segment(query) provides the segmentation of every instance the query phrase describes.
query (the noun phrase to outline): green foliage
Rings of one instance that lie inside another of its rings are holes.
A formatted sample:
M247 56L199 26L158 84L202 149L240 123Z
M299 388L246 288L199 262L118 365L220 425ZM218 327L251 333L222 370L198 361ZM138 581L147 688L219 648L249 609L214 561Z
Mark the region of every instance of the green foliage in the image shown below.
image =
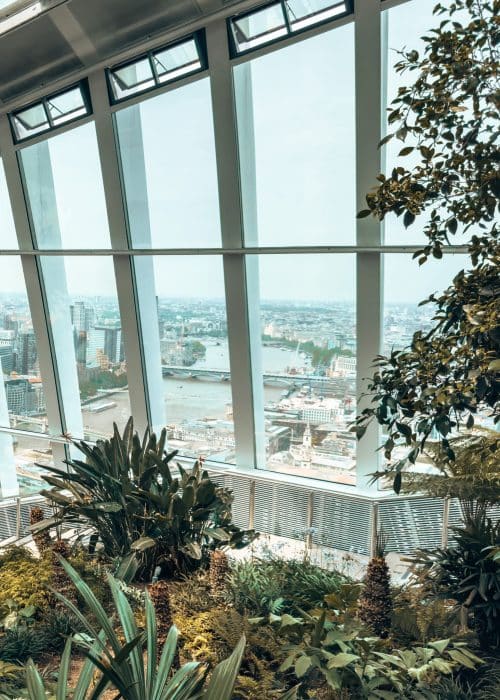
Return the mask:
M209 550L221 546L242 547L256 535L251 531L242 531L232 523L231 506L233 498L230 490L216 485L197 461L190 473L177 464L179 477L174 477L169 465L176 452L165 454L166 432L164 428L159 438L147 430L142 441L133 430L133 422L130 418L121 436L115 423L113 437L92 446L82 441L75 444L87 460L69 460L70 473L51 467L46 468L51 474L42 476L54 488L42 492L57 509L54 517L32 526L34 533L61 524L84 524L94 530L106 556L113 559L127 557L121 570L137 571L140 578L150 581L158 565L167 576L195 569L206 561Z
M46 650L47 638L44 629L37 626L19 626L12 629L6 630L4 634L0 637L0 660L7 662L25 663L30 657L34 658L42 654Z
M9 698L18 698L21 692L19 688L22 684L23 667L14 664L2 661L0 661L0 700L6 700Z
M393 609L391 623L391 635L400 644L406 645L413 643L425 644L432 639L441 638L447 638L456 635L460 623L458 611L450 601L437 598L427 585L408 585L398 589L393 589L392 595L393 601Z
M431 586L435 594L444 598L452 598L471 613L479 640L483 648L500 646L500 560L490 556L492 549L500 545L500 522L494 523L484 516L484 512L480 512L467 519L463 527L454 528L455 542L449 548L417 552L414 557L414 570L419 579Z
M270 623L278 628L286 641L282 652L287 656L279 669L283 672L292 672L303 684L320 677L333 691L348 690L354 698L396 700L402 697L417 697L420 691L429 690L436 679L449 675L461 668L474 669L483 662L469 650L463 642L452 643L450 639L440 640L409 649L387 649L387 642L375 637L363 636L362 629L355 625L338 625L327 618L328 614L325 609L321 614L307 615L296 617L286 614L281 617L270 615Z
M20 608L31 606L38 608L46 607L48 603L51 572L49 567L43 564L42 560L36 559L28 549L21 547L9 547L0 556L0 616L6 616L9 611L9 601L13 601Z
M339 592L340 587L347 582L346 577L336 572L327 571L306 561L289 560L278 558L245 560L233 564L229 577L228 588L228 596L230 601L240 612L247 611L252 614L263 615L268 613L291 612L296 611L300 608L309 609L322 605L325 595Z
M171 628L162 650L157 649L156 619L152 603L147 594L145 605L146 627L143 633L138 628L131 608L126 597L110 574L108 580L116 614L126 643L121 641L107 613L78 573L66 562L62 561L62 565L81 595L93 617L103 627L100 631L69 601L60 596L72 613L79 619L90 641L86 641L82 636L76 640L68 639L62 656L56 692L56 700L96 700L101 697L108 686L114 687L123 700L186 700L197 698L207 700L230 700L245 646L245 638L241 638L231 656L217 665L213 670L207 683L207 668L195 662L188 663L172 674L172 667L176 652L178 633L176 627ZM26 674L29 700L46 700L46 691L41 677L34 664L29 661ZM87 657L74 690L68 689L68 682L73 642L83 649ZM94 683L95 671L99 673Z
M469 510L473 510L476 504L480 507L490 506L500 502L500 470L498 466L498 455L500 451L500 437L497 432L481 429L468 434L450 438L445 446L441 443L427 443L425 453L431 460L437 471L433 473L413 471L406 473L402 489L404 493L422 493L432 497L457 498ZM397 472L387 470L382 474L395 476Z
M427 333L416 331L410 348L375 358L376 372L367 388L372 401L359 415L354 429L361 438L371 420L375 420L386 428L384 453L395 475L394 488L399 492L403 467L413 464L434 430L438 435L443 449L453 458L449 443L450 433L456 428L473 426L476 412L485 410L498 417L500 359L500 294L498 226L498 204L500 192L498 169L498 124L499 120L498 57L500 0L456 0L445 7L438 4L434 12L443 20L423 38L425 48L422 56L416 50L401 52L396 72L412 72L415 76L414 84L401 88L388 113L389 128L396 130L382 141L395 137L409 144L399 153L403 157L412 151L419 155L419 162L410 170L399 164L389 176L380 175L377 188L367 195L368 208L357 216L375 215L381 220L391 213L402 217L407 228L416 220L429 242L415 254L421 265L430 255L440 259L444 248L456 234L471 234L469 253L472 268L458 273L446 291L423 302L434 304L434 327ZM403 443L408 449L405 458L391 462L394 446ZM454 15L459 10L466 16L465 22L456 22Z
M126 372L116 373L110 370L101 370L97 372L92 372L92 376L82 376L79 384L80 388L80 396L82 400L98 395L98 390L102 389L107 390L117 388L122 388L128 386L128 380Z

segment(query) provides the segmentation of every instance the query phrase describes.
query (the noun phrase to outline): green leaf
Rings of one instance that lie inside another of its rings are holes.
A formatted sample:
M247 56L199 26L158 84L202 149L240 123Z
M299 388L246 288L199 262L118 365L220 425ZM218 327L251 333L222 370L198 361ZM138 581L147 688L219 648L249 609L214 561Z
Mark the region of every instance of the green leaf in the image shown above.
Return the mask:
M415 221L415 214L409 211L406 211L403 218L403 223L406 229L407 228Z
M445 649L447 648L450 643L451 639L446 639L442 640L438 640L430 643L429 644L428 646L434 649L440 654L442 654Z
M296 676L299 678L303 677L305 675L312 665L311 660L308 656L302 655L297 658L295 662L294 668Z
M327 664L328 668L343 668L354 662L359 660L360 658L359 656L354 654L341 652L332 659Z
M244 652L246 641L244 636L242 636L230 657L216 666L212 673L211 679L204 696L204 700L231 700L234 686Z

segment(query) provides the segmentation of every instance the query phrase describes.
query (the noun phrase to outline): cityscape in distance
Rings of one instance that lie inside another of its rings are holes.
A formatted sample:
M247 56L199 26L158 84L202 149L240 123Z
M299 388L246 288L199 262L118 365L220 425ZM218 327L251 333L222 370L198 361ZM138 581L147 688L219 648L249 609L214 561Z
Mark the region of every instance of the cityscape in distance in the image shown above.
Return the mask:
M355 436L349 429L356 412L356 332L354 303L345 302L262 301L261 306L261 357L264 410L263 422L266 468L273 470L355 485ZM157 298L165 417L169 447L186 456L203 456L226 463L234 462L235 447L225 305L222 300L171 299ZM71 303L70 314L84 430L83 435L74 436L93 440L110 435L113 420L122 428L130 413L127 378L127 366L117 300L110 297L79 297ZM0 400L5 403L10 427L43 433L48 431L43 385L39 366L36 341L25 294L3 293L0 297L0 356L3 378ZM430 328L431 316L428 308L409 303L385 304L384 313L384 352L408 346L414 330ZM51 454L44 448L32 449L14 439L16 465L21 491L37 490L40 486L39 470L33 463L49 463Z

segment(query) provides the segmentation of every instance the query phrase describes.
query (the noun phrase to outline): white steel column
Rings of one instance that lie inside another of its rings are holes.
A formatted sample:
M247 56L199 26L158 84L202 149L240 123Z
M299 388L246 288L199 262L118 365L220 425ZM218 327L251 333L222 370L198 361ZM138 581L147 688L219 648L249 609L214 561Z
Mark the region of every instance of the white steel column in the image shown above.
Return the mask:
M114 263L117 288L125 350L131 410L136 428L140 433L149 425L155 430L164 424L164 415L161 390L162 383L160 345L154 286L153 261L148 256L134 262L129 256L114 256ZM127 217L120 175L120 162L104 72L99 71L90 76L89 81L104 186L112 248L122 250L129 248Z
M7 116L3 114L0 118L0 147L12 211L19 245L28 301L37 345L37 352L46 406L49 434L58 436L72 428L65 418L63 392L68 392L74 387L71 376L62 388L58 380L58 369L53 342L49 328L48 311L45 304L45 293L40 272L40 261L33 255L22 255L23 250L30 251L34 249L28 213L17 156L13 146L11 131ZM54 464L60 464L66 457L66 451L63 443L51 443ZM72 398L68 394L66 403ZM76 379L76 365L73 369Z
M380 152L377 147L381 137L381 39L380 0L356 0L355 9L356 146L356 199L358 211L366 208L365 196L376 184L376 177L381 171ZM373 374L372 363L375 356L380 352L382 335L383 285L381 253L357 253L357 376L358 412L368 403L359 397L366 389L366 378ZM369 474L377 470L378 464L379 429L377 424L372 423L357 446L357 487L366 490L370 480ZM373 217L357 219L357 246L381 245L381 225Z
M265 467L265 443L263 385L260 363L260 348L261 341L258 271L258 261L255 257L247 259L242 255L224 255L225 292L228 323L228 334L236 449L236 464L242 467ZM244 238L238 146L238 133L232 71L229 59L229 50L226 24L223 19L210 24L207 28L207 43L209 67L211 79L212 101L218 176L220 215L223 247L244 249Z

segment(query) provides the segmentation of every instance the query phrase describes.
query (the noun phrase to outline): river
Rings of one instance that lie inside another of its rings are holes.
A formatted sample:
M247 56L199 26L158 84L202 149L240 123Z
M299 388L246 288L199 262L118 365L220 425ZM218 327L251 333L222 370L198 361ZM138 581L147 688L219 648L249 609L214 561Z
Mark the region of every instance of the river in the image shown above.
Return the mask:
M178 424L187 419L201 419L206 418L227 419L227 410L232 402L230 382L212 381L201 379L186 379L179 377L163 377L163 392L165 399L165 422L169 424ZM84 410L83 417L86 430L107 434L114 420L122 427L130 414L128 392L118 392L108 399L118 405L99 413L90 413ZM223 370L229 370L229 358L227 340L216 341L200 338L206 347L206 355L194 364L192 368ZM305 362L301 357L298 361L296 351L276 347L264 346L262 350L262 362L266 372L283 372L286 367ZM279 387L264 386L264 402L278 401L284 389Z

